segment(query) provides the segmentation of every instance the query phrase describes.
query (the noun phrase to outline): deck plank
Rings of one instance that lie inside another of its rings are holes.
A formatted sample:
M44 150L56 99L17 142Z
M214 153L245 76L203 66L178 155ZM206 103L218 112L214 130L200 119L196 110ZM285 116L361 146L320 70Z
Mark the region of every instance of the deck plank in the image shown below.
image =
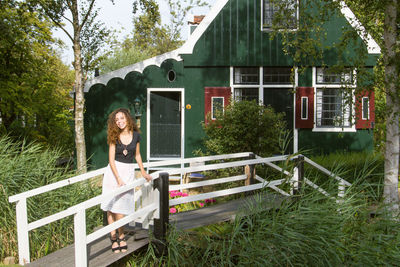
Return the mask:
M250 212L249 206L257 203L261 203L264 209L278 208L281 204L283 200L287 199L287 197L281 195L268 193L260 194L253 195L223 203L209 206L199 209L178 213L170 216L170 224L175 226L176 229L185 230L199 227L221 222L234 220L238 212L242 211L244 213ZM257 198L261 198L261 200L257 200Z
M105 236L87 245L87 249L89 262L88 266L98 267L107 266L119 260L137 250L147 245L149 241L148 236L148 230L138 230L134 236L132 233L127 233L126 237L128 246L127 252L122 253L113 253L110 248L111 244L109 238ZM75 251L74 253L75 245L71 245L54 252L31 263L25 266L42 267L64 267L75 266L74 259Z
M175 226L178 230L186 230L225 221L233 220L240 211L247 213L250 211L249 206L255 203L261 203L264 209L278 208L286 197L278 194L265 193L253 195L219 204L213 205L199 209L178 213L170 216L170 224ZM127 235L128 251L123 253L113 253L110 248L111 243L107 235L87 245L89 266L97 267L108 266L117 261L143 247L149 243L148 230L140 229L135 229L135 234L133 235L133 228L128 228ZM25 266L31 267L67 267L74 266L74 245L70 245L43 257Z

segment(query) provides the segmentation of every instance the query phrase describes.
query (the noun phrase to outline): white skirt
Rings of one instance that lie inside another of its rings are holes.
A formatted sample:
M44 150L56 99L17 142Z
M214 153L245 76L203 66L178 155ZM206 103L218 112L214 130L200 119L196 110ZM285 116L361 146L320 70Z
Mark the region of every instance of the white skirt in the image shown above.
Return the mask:
M135 208L134 197L134 189L133 189L114 197L105 199L101 204L101 209L105 211L110 211L113 213L128 215L134 213ZM115 161L116 168L120 177L125 184L133 183L135 174L134 169L134 164ZM102 194L107 194L114 190L118 188L118 185L115 177L111 169L110 165L108 165L105 173L103 179L102 190Z

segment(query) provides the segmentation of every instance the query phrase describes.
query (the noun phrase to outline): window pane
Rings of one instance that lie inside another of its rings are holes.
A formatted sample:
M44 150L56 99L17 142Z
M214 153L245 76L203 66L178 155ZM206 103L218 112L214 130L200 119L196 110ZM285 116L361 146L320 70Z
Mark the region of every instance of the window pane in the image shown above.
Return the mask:
M259 84L259 68L255 68L251 67L252 68L234 68L234 84Z
M291 84L291 74L292 76L291 68L279 67L264 67L263 72L263 84Z
M352 70L347 70L344 72L340 73L336 73L332 72L325 68L317 68L317 83L322 84L351 84L353 83L353 79Z
M212 119L216 119L216 118L218 115L223 113L224 102L224 98L222 97L212 97Z
M308 99L309 98L305 97L300 98L302 99L301 106L301 119L308 119Z
M369 119L369 98L367 97L363 97L362 102L362 119L367 120Z
M350 105L346 103L344 96L343 90L334 88L328 88L318 89L317 90L316 106L317 110L316 114L317 116L317 127L351 127L351 112Z
M273 26L273 22L275 22L277 27L280 28L293 29L297 28L297 0L263 0L263 24L264 28L270 28Z
M249 101L254 100L258 101L259 98L258 93L258 88L236 88L234 92L235 96L235 100L239 101L243 100L247 100Z

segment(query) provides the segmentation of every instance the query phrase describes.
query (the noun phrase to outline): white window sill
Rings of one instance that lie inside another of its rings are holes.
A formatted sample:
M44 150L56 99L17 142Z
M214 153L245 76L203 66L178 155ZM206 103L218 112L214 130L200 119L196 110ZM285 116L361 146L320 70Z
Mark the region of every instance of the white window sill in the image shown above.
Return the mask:
M276 29L277 32L296 32L300 29L296 28L291 29L287 29L279 28L281 29ZM264 32L274 32L275 30L271 27L263 27L262 30Z
M334 127L330 127L328 128L314 128L313 127L312 132L339 132L337 133L344 132L356 132L357 130L356 131L355 127L350 128Z

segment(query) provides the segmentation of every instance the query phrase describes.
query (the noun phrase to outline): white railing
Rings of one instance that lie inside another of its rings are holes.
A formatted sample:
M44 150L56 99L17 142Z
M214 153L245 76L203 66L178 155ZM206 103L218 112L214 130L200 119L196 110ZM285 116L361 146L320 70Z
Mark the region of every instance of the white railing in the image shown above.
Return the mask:
M142 222L143 227L147 227L152 219L158 218L159 214L157 203L159 196L158 189L155 193L150 184L146 183L143 178L137 180L133 183L120 188L106 195L101 195L71 207L65 210L33 222L28 223L27 204L28 198L70 185L88 180L98 176L104 175L106 168L102 168L97 170L66 179L61 181L34 189L15 195L9 197L9 203L16 203L16 213L18 244L19 264L23 265L30 262L29 239L29 231L69 216L74 215L74 229L76 258L77 266L86 266L86 244L91 242L129 222L136 219ZM143 207L134 213L87 236L86 233L85 210L101 203L103 199L114 196L133 189L142 185L141 190L135 192L135 197L136 207ZM178 165L183 166L195 162L203 162L227 159L234 159L248 157L250 153L236 153L231 154L174 160L144 163L145 168L151 168ZM157 179L160 172L152 174L153 179ZM140 169L136 163L134 166L135 170ZM183 173L179 173L182 177Z
M108 194L95 197L57 213L30 223L28 223L27 208L27 198L47 192L65 186L90 179L104 174L106 168L97 170L9 197L9 202L16 202L17 232L18 238L19 264L25 264L30 262L28 232L42 226L74 214L75 260L75 266L87 266L86 245L91 242L134 220L142 222L143 227L147 228L153 219L160 219L160 193L157 189L153 189L152 183L147 183L144 178L137 179L132 183L119 188ZM252 191L267 187L287 196L293 195L293 190L289 193L277 187L284 183L290 183L293 189L298 189L301 180L323 194L330 197L329 193L303 176L303 172L299 171L305 162L339 182L338 201L344 196L345 188L351 184L307 158L300 155L294 156L287 155L264 158L259 157L249 152L241 153L182 159L144 163L145 168L153 168L169 166L180 166L180 168L170 168L152 173L153 179L157 179L161 173L168 173L169 176L180 175L181 181L179 185L170 185L168 190L181 190L245 180L247 185L169 200L169 206L245 192ZM142 188L135 192L135 213L102 228L87 236L85 216L86 209L100 204L104 199L115 196L129 190L134 190L138 187ZM245 174L184 184L182 182L182 176L190 173L240 167L251 166L250 171ZM258 164L266 165L284 174L285 178L269 181L253 173L254 166ZM305 158L290 172L284 169L274 163L297 159L301 157ZM231 160L228 162L206 164L207 161ZM202 165L185 167L185 165L202 162Z
M287 155L263 158L256 155L254 159L225 163L221 163L204 166L192 167L173 170L163 171L173 175L179 173L187 173L203 171L207 171L251 165L263 164L269 166L287 176L286 178L274 180L267 180L255 174L254 179L261 183L258 183L227 189L172 199L169 201L169 205L173 206L185 203L224 196L261 189L267 187L272 189L283 195L288 196L293 195L293 190L298 189L301 181L315 189L326 196L333 198L340 202L344 196L346 187L351 186L351 184L340 177L314 162L308 158L301 155L291 156ZM304 162L308 163L313 167L328 175L328 177L335 179L339 182L338 189L338 193L337 197L333 197L329 193L319 186L315 184L298 172L298 167L294 167L293 172L290 172L273 163L289 160L296 160L301 156L304 158ZM169 186L169 190L182 190L214 185L231 182L247 180L249 174L247 174L207 180L205 181ZM287 192L277 187L284 183L290 183L291 187L291 192Z
M100 195L68 208L62 211L30 223L28 223L27 208L27 198L51 191L55 189L63 186L92 178L104 173L105 168L91 172L69 179L12 196L9 198L9 202L16 202L16 211L18 240L19 262L22 266L30 262L29 242L29 231L67 217L73 215L74 217L75 258L75 266L86 266L87 262L86 245L91 242L124 225L140 217L148 218L150 213L150 219L158 218L158 200L159 194L158 190L152 190L151 185L143 178L138 179L131 183L117 189L107 194ZM138 192L140 199L140 205L136 205L138 208L134 213L100 229L88 235L86 233L86 220L85 213L87 209L100 204L104 200L136 188L137 187L143 187ZM159 178L152 175L153 179Z

